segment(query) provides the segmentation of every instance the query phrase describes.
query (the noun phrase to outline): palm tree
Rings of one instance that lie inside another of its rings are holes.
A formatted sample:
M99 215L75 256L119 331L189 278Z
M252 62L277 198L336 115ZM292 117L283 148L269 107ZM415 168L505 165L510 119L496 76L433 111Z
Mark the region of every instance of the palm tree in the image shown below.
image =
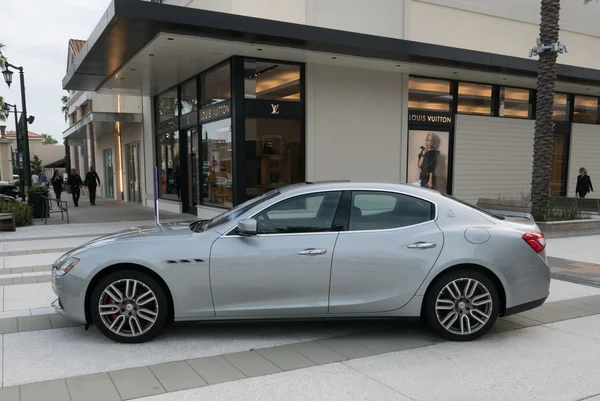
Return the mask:
M537 54L539 54L538 69L536 115L531 195L532 205L532 213L536 219L544 219L548 209L550 198L551 168L554 128L553 110L554 102L554 93L556 78L556 65L558 53L563 51L556 48L538 48ZM541 0L540 44L545 45L558 44L559 32L560 0Z
M64 95L63 97L62 95L61 101L63 105L62 108L62 113L64 114L65 124L67 121L69 112L69 108L67 105L67 104L70 99L70 97L66 95Z

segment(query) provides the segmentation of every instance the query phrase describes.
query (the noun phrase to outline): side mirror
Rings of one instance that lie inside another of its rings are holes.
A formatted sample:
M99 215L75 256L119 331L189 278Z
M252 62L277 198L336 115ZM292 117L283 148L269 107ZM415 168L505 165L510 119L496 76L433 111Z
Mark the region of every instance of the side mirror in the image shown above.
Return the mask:
M238 222L238 230L240 235L245 236L253 236L257 234L257 221L253 219L246 219Z

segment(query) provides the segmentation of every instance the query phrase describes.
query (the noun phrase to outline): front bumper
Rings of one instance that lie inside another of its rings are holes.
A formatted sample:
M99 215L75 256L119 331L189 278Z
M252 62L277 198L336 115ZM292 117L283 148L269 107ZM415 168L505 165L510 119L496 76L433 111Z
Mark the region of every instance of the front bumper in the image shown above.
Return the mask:
M82 324L86 324L85 307L85 286L82 280L69 273L63 276L57 276L54 269L52 272L52 289L58 298L50 305L55 309L56 313L68 319Z

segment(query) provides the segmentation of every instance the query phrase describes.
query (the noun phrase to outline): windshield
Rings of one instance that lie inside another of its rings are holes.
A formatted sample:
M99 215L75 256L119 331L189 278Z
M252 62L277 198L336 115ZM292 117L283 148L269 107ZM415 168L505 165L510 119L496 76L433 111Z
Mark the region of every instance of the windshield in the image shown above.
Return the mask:
M442 193L443 196L453 200L461 204L476 210L490 217L500 220L505 220L504 216L497 215L479 207L461 200L454 197L450 195Z
M226 212L222 213L210 220L192 223L190 228L193 229L192 225L198 225L198 223L202 223L202 229L203 231L217 226L231 222L247 212L254 207L280 194L278 190L272 190L260 196L251 199Z

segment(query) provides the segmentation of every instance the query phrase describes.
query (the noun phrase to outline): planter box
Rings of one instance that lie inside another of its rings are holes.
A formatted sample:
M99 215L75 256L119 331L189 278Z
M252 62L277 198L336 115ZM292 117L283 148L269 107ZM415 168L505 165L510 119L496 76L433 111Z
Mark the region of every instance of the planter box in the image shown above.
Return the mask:
M539 222L537 223L541 230L547 238L556 238L600 234L600 219L587 219L583 220L562 221L548 222Z
M502 199L478 198L477 206L483 209L490 210L505 211L523 213L531 213L532 205L530 201L506 200Z

